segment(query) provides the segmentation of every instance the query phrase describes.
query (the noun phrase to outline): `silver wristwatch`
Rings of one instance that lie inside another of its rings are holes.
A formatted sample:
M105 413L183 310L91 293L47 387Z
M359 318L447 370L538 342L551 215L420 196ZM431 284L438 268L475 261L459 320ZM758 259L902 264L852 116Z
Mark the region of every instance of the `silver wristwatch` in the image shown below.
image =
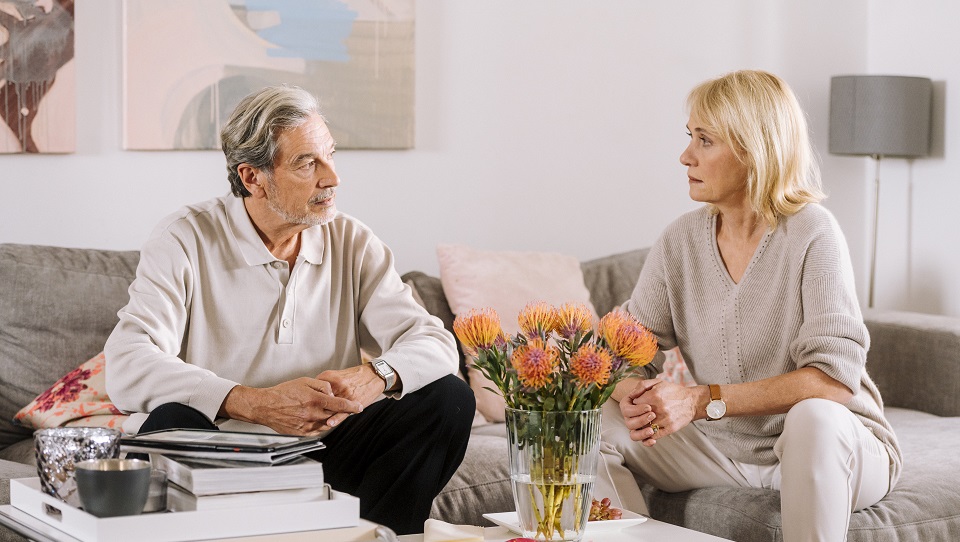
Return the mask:
M391 366L381 359L373 359L370 363L375 372L385 383L385 391L391 391L395 385L397 380L396 372L393 370Z

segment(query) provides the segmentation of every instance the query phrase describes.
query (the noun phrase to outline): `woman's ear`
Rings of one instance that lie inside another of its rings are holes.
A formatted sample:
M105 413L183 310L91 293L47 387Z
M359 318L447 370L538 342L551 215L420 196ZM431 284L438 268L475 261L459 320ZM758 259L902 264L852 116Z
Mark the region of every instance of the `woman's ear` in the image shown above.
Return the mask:
M242 163L237 166L237 171L240 179L244 186L252 197L259 198L265 197L266 193L263 184L265 181L263 172L247 163Z

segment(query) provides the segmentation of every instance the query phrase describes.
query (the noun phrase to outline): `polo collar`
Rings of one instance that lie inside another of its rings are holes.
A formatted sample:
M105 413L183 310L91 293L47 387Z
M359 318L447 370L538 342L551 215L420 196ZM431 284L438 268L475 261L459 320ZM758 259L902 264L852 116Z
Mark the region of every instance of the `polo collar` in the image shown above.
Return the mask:
M313 226L301 232L301 243L299 257L309 263L316 265L320 264L323 260L323 254L325 243L324 226Z
M243 198L230 194L225 197L225 208L230 228L245 262L249 266L256 266L272 263L278 259L267 249L256 230L243 203ZM302 259L312 264L318 264L322 262L324 244L323 226L313 226L301 232L301 245L298 259Z

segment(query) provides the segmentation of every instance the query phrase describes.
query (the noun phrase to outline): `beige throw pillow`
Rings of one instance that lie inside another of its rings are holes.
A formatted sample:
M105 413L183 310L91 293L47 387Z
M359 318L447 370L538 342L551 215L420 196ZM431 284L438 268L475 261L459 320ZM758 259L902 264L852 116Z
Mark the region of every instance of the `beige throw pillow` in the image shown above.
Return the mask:
M480 250L461 245L440 244L437 249L441 281L444 293L452 312L456 315L475 308L492 308L498 313L504 331L508 334L516 334L519 328L517 316L523 307L532 301L543 301L558 306L565 303L583 303L596 315L584 280L579 261L574 257L557 253ZM489 422L504 421L504 399L499 395L484 389L496 387L476 369L470 366L468 370L470 385L476 396L477 408Z

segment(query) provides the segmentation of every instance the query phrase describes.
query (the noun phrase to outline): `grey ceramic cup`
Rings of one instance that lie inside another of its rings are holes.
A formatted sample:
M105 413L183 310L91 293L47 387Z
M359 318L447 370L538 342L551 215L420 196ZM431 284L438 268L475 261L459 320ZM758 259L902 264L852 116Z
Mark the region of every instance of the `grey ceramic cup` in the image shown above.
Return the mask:
M79 502L76 496L76 486L74 478L74 465L84 460L114 458L119 455L121 434L118 430L107 428L62 427L37 430L34 434L37 470L42 489L46 493L72 505L76 506Z
M151 482L151 466L149 461L134 459L98 459L77 463L75 476L81 503L85 511L98 517L109 517L141 514L147 501Z
M167 480L165 471L156 469L151 470L151 482L147 502L143 510L144 513L155 512L161 512L166 510L167 488Z

